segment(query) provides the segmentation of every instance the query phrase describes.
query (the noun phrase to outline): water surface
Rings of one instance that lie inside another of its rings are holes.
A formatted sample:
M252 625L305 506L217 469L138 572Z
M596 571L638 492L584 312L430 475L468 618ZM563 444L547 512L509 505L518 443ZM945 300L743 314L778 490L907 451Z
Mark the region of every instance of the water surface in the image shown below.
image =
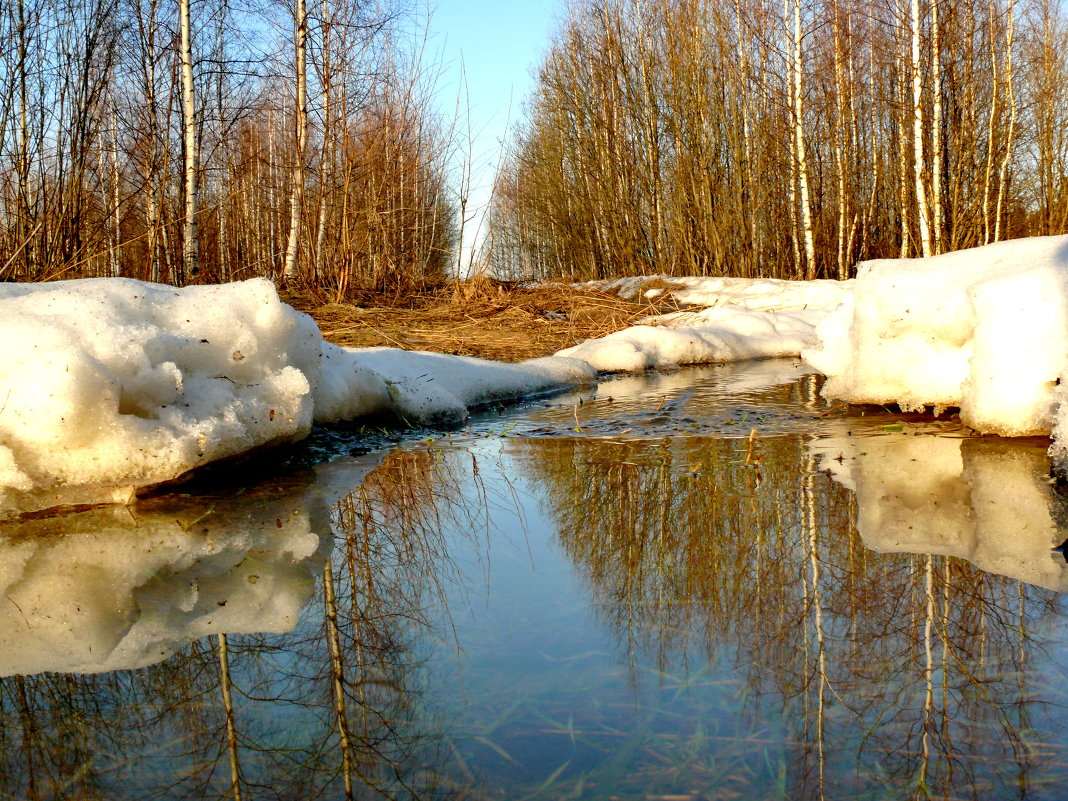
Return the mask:
M417 433L368 454L350 432L323 432L312 446L334 460L249 486L191 487L126 508L95 508L3 525L0 535L0 798L340 798L529 799L1060 798L1068 764L1064 683L1068 644L1062 600L1068 565L1053 547L1064 540L1064 504L1049 477L1045 443L975 437L953 420L835 407L818 397L819 379L794 362L767 362L616 379L588 391L482 412L465 431Z

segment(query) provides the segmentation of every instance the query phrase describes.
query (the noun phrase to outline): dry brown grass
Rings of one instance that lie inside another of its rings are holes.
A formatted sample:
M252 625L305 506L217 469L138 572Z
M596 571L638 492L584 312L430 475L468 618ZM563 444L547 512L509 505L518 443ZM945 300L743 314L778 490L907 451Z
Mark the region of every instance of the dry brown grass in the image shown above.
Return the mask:
M676 310L670 301L635 303L602 292L578 291L564 285L520 286L483 277L401 299L386 298L367 294L357 303L319 305L312 297L290 295L283 299L314 317L327 340L343 346L383 346L432 351L509 361L548 355L592 337L599 337L627 327L643 316Z

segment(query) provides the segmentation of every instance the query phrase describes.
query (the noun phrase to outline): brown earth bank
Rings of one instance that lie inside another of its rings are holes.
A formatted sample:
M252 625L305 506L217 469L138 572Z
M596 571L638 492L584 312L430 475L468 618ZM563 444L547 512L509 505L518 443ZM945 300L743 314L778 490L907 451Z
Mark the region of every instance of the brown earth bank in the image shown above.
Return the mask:
M334 303L307 290L282 291L282 300L315 318L326 340L342 346L357 347L383 346L472 356L501 361L513 361L549 355L589 338L603 336L634 324L643 317L678 310L673 300L632 302L607 293L578 289L562 284L521 285L482 277L403 297L389 296L368 292L349 303Z

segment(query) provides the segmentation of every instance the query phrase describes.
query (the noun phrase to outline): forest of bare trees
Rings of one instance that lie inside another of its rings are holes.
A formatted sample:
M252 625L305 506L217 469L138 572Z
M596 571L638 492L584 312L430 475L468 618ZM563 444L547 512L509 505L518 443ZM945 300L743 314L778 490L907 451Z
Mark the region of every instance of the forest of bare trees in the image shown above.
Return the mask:
M257 7L232 0L13 0L0 4L0 279L35 280L88 276L127 276L179 284L263 276L312 283L339 298L358 285L392 292L444 277L457 235L448 178L451 132L432 107L433 71L421 62L423 45L407 8L349 0L295 0Z
M868 0L590 0L573 4L542 62L527 116L498 178L493 209L493 263L499 273L515 276L594 278L649 273L793 277L847 277L858 259L926 255L1022 236L1068 231L1068 16L1059 0L888 0L879 4Z
M1068 231L1068 15L1059 0L784 0L576 0L569 7L543 59L525 118L503 158L490 213L489 264L501 277L593 277L651 273L846 278L860 258L927 255L1014 237ZM293 0L258 6L251 0L11 0L0 5L0 280L35 280L112 274L181 284L261 277L313 286L340 300L359 288L398 292L441 281L456 262L464 192L455 125L436 110L434 65L424 63L425 40L410 8L351 0Z

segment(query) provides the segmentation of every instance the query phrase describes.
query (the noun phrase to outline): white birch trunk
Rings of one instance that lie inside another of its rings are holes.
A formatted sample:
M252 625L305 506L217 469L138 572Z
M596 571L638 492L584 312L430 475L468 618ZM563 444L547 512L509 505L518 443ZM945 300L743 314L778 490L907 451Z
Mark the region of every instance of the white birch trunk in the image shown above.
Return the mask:
M17 37L17 66L19 90L19 119L17 143L17 168L18 198L16 204L15 247L24 249L23 265L33 264L32 248L28 240L30 236L29 185L29 141L28 46L29 35L27 25L24 0L18 0L16 29ZM31 274L27 268L25 274L28 278Z
M182 229L183 248L182 252L183 266L182 283L197 276L198 269L197 234L197 217L199 156L196 127L192 56L192 37L190 17L190 0L179 0L179 9L181 36L181 64L184 138L185 151L184 178L184 215Z
M995 21L994 2L991 0L989 7L989 24L991 47L992 92L991 108L989 114L989 120L987 142L987 155L983 189L983 201L982 208L984 232L984 244L989 244L992 240L993 233L991 224L990 205L990 198L993 173L995 134L995 124L998 114L998 91L1000 83L997 54L993 51L993 42L995 38Z
M295 150L292 174L292 186L290 200L290 222L285 260L284 276L287 281L294 281L297 276L297 260L304 191L304 166L307 143L306 57L307 23L306 0L295 0L294 18L295 30L295 53L296 93L295 122Z
M217 255L219 280L225 282L230 280L228 229L227 224L228 164L229 159L224 122L225 117L224 96L224 86L225 74L223 68L217 71L216 88L216 103L218 115L218 152L215 156L218 160L217 234ZM227 20L227 3L223 2L220 7L216 31L216 47L217 57L221 63L225 61L225 33Z
M1009 0L1007 11L1005 43L1005 76L1008 96L1009 110L1009 124L1004 154L999 171L997 198L995 213L994 241L999 241L1001 234L1001 229L1008 168L1011 158L1014 143L1017 111L1016 106L1013 64L1013 44L1015 28L1014 9L1014 0Z
M899 100L900 115L898 119L898 135L897 139L899 168L897 176L901 244L899 256L907 259L911 250L911 234L909 214L908 144L908 120L910 113L909 104L906 99L908 88L908 69L900 48L895 48L897 55L897 73L896 77ZM900 0L898 11L901 30L905 29L905 9L904 0Z
M805 278L812 281L816 275L813 229L809 191L808 167L803 128L803 99L801 5L800 0L793 0L793 39L792 92L794 144L797 169L800 209L805 261Z
M943 249L943 236L944 224L942 202L942 169L943 159L942 136L942 91L940 45L939 0L931 0L932 63L933 99L931 140L932 162L932 236L934 253L940 253Z
M320 158L318 211L316 227L313 266L314 279L317 283L325 274L325 251L326 229L328 217L328 198L331 192L335 175L334 152L335 148L332 87L335 68L332 55L333 34L332 23L333 17L330 3L323 1L322 6L322 47L321 60L322 76L321 80L323 96L322 100L323 116L322 141Z
M920 44L920 13L919 0L911 0L911 63L913 146L913 174L922 252L923 256L928 257L932 255L930 228L930 215L924 177L924 135L923 126L921 54Z
M276 274L278 266L278 252L277 247L279 240L277 182L277 150L275 146L275 115L272 108L267 114L268 146L267 177L267 190L266 194L268 227L268 252L267 256L272 277Z
M110 163L110 172L112 196L111 201L111 241L109 272L112 277L118 277L121 272L120 254L121 228L120 189L119 184L120 178L118 162L118 134L117 109L114 94L109 97L110 123L110 140L111 144Z
M846 263L846 231L847 209L846 184L845 174L846 170L844 141L846 133L845 90L841 35L841 23L839 1L835 0L833 27L835 83L836 91L836 107L837 117L835 129L835 145L836 179L838 200L837 249L837 270L838 278L843 280L847 277L848 269Z

